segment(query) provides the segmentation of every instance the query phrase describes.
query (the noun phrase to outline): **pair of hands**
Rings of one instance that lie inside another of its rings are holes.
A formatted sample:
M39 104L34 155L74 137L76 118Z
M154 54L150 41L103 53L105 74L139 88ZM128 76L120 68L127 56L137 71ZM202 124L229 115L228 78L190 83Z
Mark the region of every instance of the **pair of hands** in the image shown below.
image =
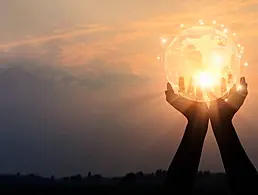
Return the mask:
M182 96L175 94L173 89L171 85L167 82L167 90L165 91L166 97L166 101L186 117L188 121L205 120L213 119L217 119L218 117L224 121L231 121L236 113L243 104L246 97L248 93L246 80L243 76L240 80L241 89L237 90L235 84L232 89L224 96L216 100L210 102L210 108L208 108L207 104L204 102L193 101L186 98ZM215 96L209 91L208 96L211 97ZM196 97L199 99L201 97Z

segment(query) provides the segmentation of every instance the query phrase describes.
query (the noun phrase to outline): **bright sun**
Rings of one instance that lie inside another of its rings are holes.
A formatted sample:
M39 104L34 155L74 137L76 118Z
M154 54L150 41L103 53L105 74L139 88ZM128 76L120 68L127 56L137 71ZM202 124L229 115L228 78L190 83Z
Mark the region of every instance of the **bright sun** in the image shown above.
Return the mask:
M196 84L202 88L210 88L214 86L216 82L215 83L216 79L215 78L211 73L207 72L200 72L195 78Z

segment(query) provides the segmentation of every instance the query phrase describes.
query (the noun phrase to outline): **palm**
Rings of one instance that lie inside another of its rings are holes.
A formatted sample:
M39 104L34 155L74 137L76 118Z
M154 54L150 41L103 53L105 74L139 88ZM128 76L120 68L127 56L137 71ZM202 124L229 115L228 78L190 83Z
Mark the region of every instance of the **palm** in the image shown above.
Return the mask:
M243 76L240 80L240 82L241 90L237 90L235 85L232 89L231 89L229 93L223 97L215 101L212 101L210 105L210 116L211 118L218 117L218 116L224 119L229 119L231 120L235 114L240 108L243 104L245 100L248 93L247 88L247 84L244 77Z
M166 95L166 101L170 104L177 110L181 113L189 120L205 118L208 113L208 108L205 102L203 102L193 101L182 96L175 94L175 93L172 87L168 82L167 84L167 90L165 91ZM202 98L203 97L199 94L196 98L197 100L201 100Z

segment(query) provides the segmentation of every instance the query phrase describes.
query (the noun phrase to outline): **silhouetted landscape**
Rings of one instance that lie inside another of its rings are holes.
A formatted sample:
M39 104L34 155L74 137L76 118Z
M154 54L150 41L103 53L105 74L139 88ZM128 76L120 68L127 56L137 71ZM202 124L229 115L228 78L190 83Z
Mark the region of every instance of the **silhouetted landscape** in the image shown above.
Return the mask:
M150 173L136 172L138 173L129 173L124 176L118 177L112 177L110 178L89 172L87 176L83 176L79 174L60 178L55 178L54 176L48 177L42 177L38 175L31 174L23 175L19 173L12 175L0 175L0 185L9 188L10 190L31 189L40 188L43 190L54 190L52 189L61 190L79 190L83 190L94 193L103 192L103 193L110 192L119 194L132 193L138 193L155 192L158 194L162 192L164 180L166 175L166 171L162 170L157 170L156 172ZM196 176L196 180L195 189L198 194L207 194L205 193L214 194L218 193L223 194L228 194L228 188L226 179L226 175L223 173L212 173L208 171L199 171Z

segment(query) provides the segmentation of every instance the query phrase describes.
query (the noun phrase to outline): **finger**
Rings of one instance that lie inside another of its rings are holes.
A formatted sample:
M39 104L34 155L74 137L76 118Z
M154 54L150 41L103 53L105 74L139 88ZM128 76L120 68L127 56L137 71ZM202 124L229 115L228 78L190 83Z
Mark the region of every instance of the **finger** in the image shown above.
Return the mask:
M240 80L240 85L243 87L241 88L247 89L248 84L247 83L245 77L241 77Z
M229 98L234 94L237 92L237 88L235 84L234 84L230 90L224 95L219 99L222 99L226 101L229 99L227 98Z
M217 98L213 92L209 90L209 91L206 92L210 101L216 100Z
M187 92L188 95L193 95L194 93L194 89L193 80L191 76L190 78L188 87Z
M246 80L245 77L241 77L240 79L240 83L241 85L246 84Z
M247 90L248 87L248 84L246 82L244 86L243 85L244 91L247 95L248 92L248 88Z
M234 84L232 88L231 88L229 92L229 96L230 96L237 92L237 88L235 84Z
M167 86L167 91L173 92L174 94L174 91L170 83L168 81Z
M221 79L221 95L223 95L226 91L226 80L223 76Z
M174 91L170 83L167 83L167 90L165 90L166 100L169 102L173 101L177 96L178 98L178 95L174 93Z
M172 91L166 90L165 93L167 99L169 99L179 96L177 95Z
M166 89L165 93L166 97L166 101L171 104L173 103L177 96L173 93L174 92L168 91Z
M227 93L220 98L218 98L226 101L228 101L226 100L230 97L230 93L229 92Z
M199 101L203 100L203 96L202 91L200 87L196 87L196 100L200 100Z
M185 91L185 86L184 77L180 76L179 79L179 91L180 93L184 93Z
M240 93L243 95L247 95L248 93L247 89L248 85L246 82L246 81L245 77L241 77L240 80Z

